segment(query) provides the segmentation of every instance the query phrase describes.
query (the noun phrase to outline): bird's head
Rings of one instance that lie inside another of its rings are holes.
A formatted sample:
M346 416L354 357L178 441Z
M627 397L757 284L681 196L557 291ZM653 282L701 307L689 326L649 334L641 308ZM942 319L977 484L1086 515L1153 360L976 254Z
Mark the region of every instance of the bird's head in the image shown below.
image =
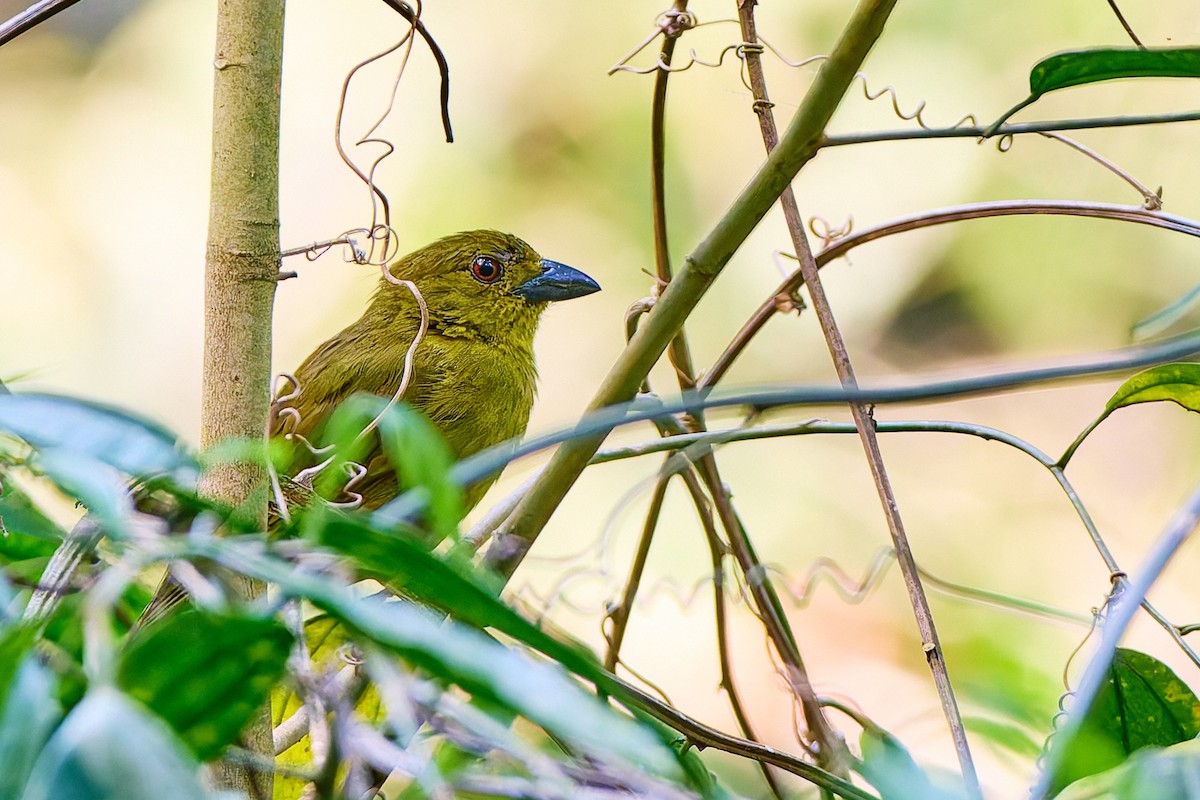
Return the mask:
M576 269L543 258L519 237L492 230L478 230L453 234L432 243L394 262L388 269L394 277L415 282L429 309L430 329L443 335L497 341L531 342L537 323L548 303L583 296L601 289L593 279ZM399 316L411 319L417 307L406 290L382 279L370 312L387 320Z

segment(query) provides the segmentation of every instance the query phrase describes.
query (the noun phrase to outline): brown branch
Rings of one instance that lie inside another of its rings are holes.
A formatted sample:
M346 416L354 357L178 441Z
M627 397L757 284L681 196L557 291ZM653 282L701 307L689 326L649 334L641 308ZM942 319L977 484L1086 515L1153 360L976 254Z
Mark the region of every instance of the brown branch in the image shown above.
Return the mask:
M693 743L702 747L709 747L753 760L761 764L770 764L807 780L827 791L852 800L878 800L875 796L847 780L789 754L760 743L729 735L696 720L637 687L617 677L611 677L613 683L619 685L629 704L635 705L657 719L683 734Z
M732 669L726 634L722 558L729 549L717 534L711 513L705 504L706 494L689 461L682 461L683 468L673 466L672 461L681 462L682 456L673 453L667 460L657 480L639 543L620 602L609 613L613 628L606 634L607 646L604 667L613 672L619 660L619 653L637 591L640 585L648 552L659 518L667 484L674 474L679 473L685 482L702 523L714 562L714 586L716 593L716 612L722 687L726 692L732 709L744 736L751 741L758 741L732 679ZM795 647L790 630L776 622L772 614L764 623L783 660L790 665L799 658L790 656ZM683 428L673 424L673 417L657 421L661 437L683 434ZM771 791L778 797L782 797L775 779L765 762L759 763ZM841 746L840 740L830 731L823 731L823 736ZM705 462L715 464L710 451L705 454ZM760 567L753 574L767 575L765 569ZM756 606L762 602L761 595L755 595ZM780 647L777 643L781 638L789 643ZM764 610L759 615L761 619L771 613ZM798 670L803 675L803 666L799 664ZM776 606L781 609L776 598Z
M838 774L844 774L844 743L827 722L818 703L785 612L737 514L712 452L706 449L699 457L700 471L739 566L747 580L759 619L763 622L768 637L785 666L789 686L803 709L807 728L823 766ZM659 61L652 107L652 204L657 276L663 286L671 281L665 193L665 106L669 67L676 39L671 29L665 29L665 39ZM681 327L668 348L668 356L674 367L680 391L685 392L695 387L696 379L686 335ZM702 414L685 416L684 423L690 432L703 432L706 428ZM686 10L686 0L676 0L673 10L677 15ZM750 575L763 575L763 580L749 580ZM730 694L737 714L736 695ZM669 435L660 423L660 435ZM651 527L644 534L645 538L653 534ZM772 790L776 788L768 775Z
M814 257L817 267L822 268L861 245L896 234L954 222L1000 216L1059 215L1107 219L1148 225L1200 238L1200 222L1180 216L1133 206L1075 201L1041 200L1020 200L1016 201L987 201L934 210L890 221L835 240ZM798 268L783 281L750 317L698 383L697 388L701 390L711 388L719 382L756 334L780 309L791 307L790 297L804 285L804 276Z
M974 798L982 795L962 720L947 671L933 618L907 537L878 443L871 410L865 403L851 403L850 409L860 435L912 604L921 641L951 732L968 792ZM817 265L807 239L794 194L790 186L785 187L779 198L813 308L818 318L840 381L844 387L857 388L857 383L851 360L819 277ZM775 149L779 141L758 50L753 46L758 44L753 14L756 0L744 0L739 6L739 15L744 41L753 47L746 48L745 59L763 139L768 154Z

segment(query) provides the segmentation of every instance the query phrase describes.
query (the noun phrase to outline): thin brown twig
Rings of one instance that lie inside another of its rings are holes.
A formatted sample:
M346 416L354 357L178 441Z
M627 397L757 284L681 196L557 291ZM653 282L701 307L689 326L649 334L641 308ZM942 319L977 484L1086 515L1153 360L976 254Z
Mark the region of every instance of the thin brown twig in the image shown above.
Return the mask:
M642 532L621 599L608 610L608 617L612 625L605 634L607 644L604 665L607 670L614 671L620 657L620 651L627 628L631 610L643 575L650 548L659 519L667 487L672 473L664 470L657 478L645 519ZM667 455L668 460L673 456Z
M1116 0L1108 0L1108 4L1122 26L1126 33L1137 47L1145 49L1145 45L1141 42L1117 5Z
M678 37L682 29L675 35L665 34L659 61L666 66L657 71L652 101L651 124L651 159L652 217L655 251L656 275L662 286L670 281L672 274L668 241L665 190L665 116L667 89L670 72L665 67L669 67ZM675 369L681 390L694 388L694 370L687 340L682 330L673 339L668 349L668 356ZM687 0L675 0L672 10L677 15L686 14Z
M694 473L690 469L682 474L702 523L710 552L713 572L714 612L720 673L720 686L726 693L730 707L744 737L751 741L760 741L742 702L733 677L733 669L728 632L727 610L724 583L724 559L729 547L718 536L710 510L704 505L705 495ZM766 761L758 761L765 782L774 796L782 800L784 795L771 766Z
M713 499L718 518L729 541L730 549L745 578L745 583L753 603L753 609L762 623L783 666L783 676L802 708L813 748L823 767L837 774L842 774L846 755L845 744L823 715L782 603L765 566L759 557L747 532L732 504L713 457L710 453L698 460L699 474Z
M619 653L636 595L641 583L646 560L660 516L665 493L670 477L678 472L685 482L702 524L714 561L714 586L717 596L715 610L717 622L721 682L743 735L751 741L759 742L733 682L726 632L722 562L724 555L729 549L717 534L711 512L706 504L706 495L692 467L688 465L681 469L671 467L671 461L680 459L678 454L669 455L656 482L642 533L621 600L607 611L613 627L604 634L607 642L605 667L612 672L620 661ZM682 433L684 429L671 419L657 420L660 435L666 437ZM766 783L776 798L782 798L781 790L767 763L759 762ZM711 458L711 451L706 451L706 457ZM761 620L763 614L755 613Z
M733 509L728 492L719 478L711 448L705 447L692 456L680 453L668 458L657 481L641 539L620 605L609 611L614 627L606 635L609 645L605 663L611 671L620 660L619 651L635 596L640 584L645 560L659 517L667 480L677 472L681 474L690 492L711 548L721 555L732 550L717 535L711 512L705 504L705 492L689 462L694 458L705 465L709 495L715 496L714 505L721 509L723 523L730 537L738 540L739 565L746 576L751 611L764 626L782 661L788 665L787 673L802 680L789 679L788 683L803 708L806 695L815 698L778 597L768 579L766 567L758 560ZM731 662L724 637L723 572L717 571L713 576L722 602L716 609L722 679L732 709L744 736L751 741L758 741L732 679ZM704 432L703 420L690 417L691 427L687 429L672 416L654 420L661 437L679 436L689 430ZM838 752L842 742L820 716L814 729L819 753ZM759 763L769 789L781 799L780 789L766 762ZM632 336L641 313L636 307L626 316L627 335ZM687 457L685 469L671 468L671 460ZM760 575L759 581L750 581L749 575Z
M840 774L844 745L825 719L813 691L797 645L776 592L767 578L766 573L735 510L712 453L708 450L700 458L700 473L714 504L739 566L747 577L757 614L786 668L787 681L804 710L809 732L822 765ZM663 286L672 278L667 233L665 193L665 103L670 61L676 38L664 29L665 35L655 86L652 109L652 200L657 278ZM695 372L684 332L681 328L669 345L668 356L673 365L681 391L688 391L696 386ZM702 416L695 415L685 419L686 428L694 433L706 430ZM672 10L675 16L686 14L687 0L676 0ZM751 580L748 576L761 576L760 580ZM676 35L687 28L680 27Z
M672 459L678 461L680 454L669 456L655 484L642 534L622 599L609 612L613 627L605 635L608 644L605 659L605 667L612 672L620 661L620 648L637 591L640 586L646 560L660 516L668 480L676 473L682 476L696 510L714 559L714 588L716 592L715 612L721 674L721 687L725 690L739 728L747 740L758 742L757 737L733 680L732 665L726 632L724 571L720 562L730 550L717 533L704 491L689 460L683 469L671 468ZM683 434L685 430L672 416L654 422L662 438ZM758 764L769 789L778 799L784 796L768 763L761 760ZM631 336L636 329L636 321L640 316L636 307L626 318L626 331ZM769 626L761 611L751 606L756 618ZM712 462L712 450L702 450L704 458ZM728 495L722 491L728 506Z
M934 622L878 443L871 409L863 403L851 403L850 409L858 430L877 489L913 609L921 641L950 729L969 797L981 797L982 793ZM788 185L779 198L811 302L828 345L839 379L844 386L856 388L857 382L849 355L818 274L818 268L809 245L794 193ZM758 117L767 154L777 146L779 138L768 95L759 53L747 48L745 58L754 98L754 110ZM746 0L738 5L744 42L752 45L757 43L754 15L755 0Z
M668 482L674 472L668 468L674 454L668 454L663 468L657 476L638 545L620 601L609 607L606 612L610 627L605 632L606 648L605 667L612 672L620 661L620 651L631 613L660 516ZM660 243L665 243L665 215L661 204L665 202L665 195L661 191L661 172L654 168L655 236L659 275L670 274L669 264L662 255ZM652 309L654 300L647 298L633 304L626 313L625 322L627 341L635 335L640 318ZM649 394L651 390L648 375L643 382L642 391ZM656 96L655 119L661 120L661 110ZM660 436L670 435L658 424ZM669 59L670 52L664 43L664 56ZM666 43L673 43L675 38L667 37Z
M849 781L792 755L763 744L723 733L685 714L618 677L611 677L612 681L621 685L630 702L657 719L685 735L691 742L703 747L709 747L777 767L823 787L840 796L857 800L877 800L871 793L854 785Z
M1143 208L1152 211L1156 211L1162 208L1161 188L1156 192L1151 191L1148 187L1139 181L1130 173L1096 151L1087 147L1081 143L1060 134L1051 132L1040 132L1041 136L1057 141L1083 154L1120 178L1135 189L1143 198Z
M665 178L665 111L671 59L682 27L675 31L675 35L663 27L663 42L658 61L651 111L651 162L652 222L655 250L656 276L661 286L669 283L672 276L667 225ZM613 626L606 662L617 658L633 598L660 510L668 474L658 479L638 551L624 595L613 616ZM685 334L681 329L668 346L668 356L673 366L681 390L685 391L695 387L695 372ZM754 739L747 719L731 681L727 681L728 695L743 731L749 738ZM718 480L715 487L714 502L728 507L729 500ZM701 498L694 496L699 487L694 475L689 475L688 484L700 513ZM672 10L676 16L686 14L687 0L675 0ZM765 764L761 764L770 789L778 796L778 789ZM688 427L692 432L704 430L703 419L690 419ZM722 652L723 675L728 661L727 654ZM715 474L715 462L708 474ZM732 511L730 507L724 518L728 519ZM660 435L668 433L660 427ZM707 524L711 528L711 515Z
M342 125L347 103L350 84L357 73L369 65L384 58L408 45L401 67L402 71L412 45L415 23L410 20L410 27L401 39L386 49L359 62L350 69L343 81L338 103L334 126L334 136L335 146L339 156L346 165L367 187L372 200L371 230L375 228L378 223L376 200L382 211L383 225L390 228L390 205L386 195L375 183L373 179L374 168L378 160L372 166L369 172L365 172L351 158L342 141ZM415 17L419 19L420 9L419 4ZM387 251L387 241L383 247Z
M440 47L420 19L419 12L415 11L406 3L399 0L383 0L383 2L407 20L417 31L425 41L438 67L440 78L440 93L439 97L442 121L446 142L451 144L454 140L449 110L449 94L450 90L448 61Z
M40 0L33 3L24 10L0 24L0 46L33 28L78 2L80 0Z
M441 108L443 128L448 142L453 142L453 137L449 116L449 80L448 63L440 49L421 21L422 7L421 0L414 0L415 8L400 0L384 0L385 4L401 15L409 24L409 29L398 42L384 50L356 64L345 77L339 98L335 124L335 146L341 159L367 187L372 203L371 232L382 230L382 255L375 257L377 239L372 235L369 263L386 264L394 238L390 220L390 203L385 193L377 185L375 177L378 166L396 150L395 145L390 140L373 135L393 110L397 93L411 54L416 35L420 35L429 47L437 63L441 78ZM346 107L349 85L359 70L394 53L402 48L403 52L386 108L355 145L378 144L384 146L384 152L375 158L366 172L351 160L342 141L342 123ZM383 222L378 222L381 209Z

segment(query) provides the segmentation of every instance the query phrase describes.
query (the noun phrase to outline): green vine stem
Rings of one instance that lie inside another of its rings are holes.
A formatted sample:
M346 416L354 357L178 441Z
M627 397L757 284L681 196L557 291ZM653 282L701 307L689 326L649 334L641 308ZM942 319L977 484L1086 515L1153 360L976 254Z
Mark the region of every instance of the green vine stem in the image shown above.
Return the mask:
M1104 117L1008 124L1000 126L993 134L999 138L1023 134L1163 124L1200 120L1200 110L1170 114ZM821 142L822 147L831 147L887 141L901 141L925 139L968 138L981 139L989 128L985 126L964 126L945 128L919 129L908 129L858 133L826 135Z

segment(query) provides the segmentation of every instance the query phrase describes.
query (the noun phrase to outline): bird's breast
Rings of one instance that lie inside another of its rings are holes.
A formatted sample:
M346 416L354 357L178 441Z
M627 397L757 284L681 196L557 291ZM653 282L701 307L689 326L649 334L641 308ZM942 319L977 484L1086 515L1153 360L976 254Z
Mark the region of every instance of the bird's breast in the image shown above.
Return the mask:
M531 351L522 349L502 349L485 342L450 340L431 336L427 347L423 347L416 365L421 392L412 401L438 427L459 460L506 440L523 435L527 426L535 394L536 372Z

